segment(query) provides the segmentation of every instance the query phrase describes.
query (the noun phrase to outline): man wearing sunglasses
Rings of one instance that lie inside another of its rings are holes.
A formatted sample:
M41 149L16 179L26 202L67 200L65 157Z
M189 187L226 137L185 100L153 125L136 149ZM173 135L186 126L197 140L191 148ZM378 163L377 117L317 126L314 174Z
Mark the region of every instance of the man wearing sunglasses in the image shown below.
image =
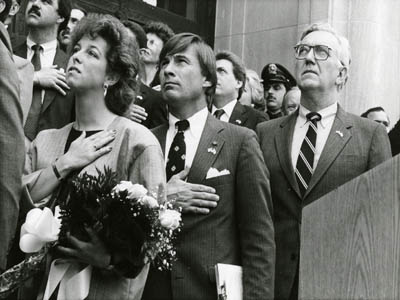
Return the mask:
M391 157L389 141L384 127L377 123L345 112L338 103L341 97L341 92L347 80L350 63L350 49L347 39L341 36L328 24L313 24L301 36L300 42L295 46L295 77L301 92L300 107L294 114L260 124L257 129L265 161L270 172L271 191L274 208L274 219L276 248L275 299L298 299L300 236L302 208L334 189L377 165Z

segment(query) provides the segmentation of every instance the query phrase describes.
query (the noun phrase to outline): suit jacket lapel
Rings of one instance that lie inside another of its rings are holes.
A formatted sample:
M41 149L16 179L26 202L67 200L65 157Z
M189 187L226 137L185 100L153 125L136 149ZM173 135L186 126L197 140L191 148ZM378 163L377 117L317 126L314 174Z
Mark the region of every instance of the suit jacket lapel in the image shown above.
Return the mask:
M46 110L52 102L58 92L53 89L46 89L44 99L43 101L42 112ZM60 68L65 68L67 58L65 53L60 49L57 46L56 53L53 64L57 65ZM23 58L27 58L27 47L26 40L24 43L20 45L15 48L15 54Z
M165 149L166 137L168 129L168 124L164 124L162 125L157 127L151 130L154 135L155 135L159 142L165 158Z
M6 28L5 27L1 22L0 25L0 38L9 51L10 52L10 56L12 56L12 48L10 38Z
M238 101L237 101L230 117L229 122L230 123L238 125L243 125L246 121L248 117L247 114L247 112L244 106Z
M307 196L315 186L321 179L328 169L351 138L351 133L349 129L352 127L352 123L348 119L345 111L339 106L336 116L327 140L321 155L314 173L310 181L309 186L304 196L305 199ZM306 200L304 204L308 204Z
M209 169L213 164L223 146L225 141L223 137L220 133L224 130L223 124L218 120L213 117L209 114L195 155L188 177L188 182L195 182L199 183L206 179L206 176Z
M15 55L19 56L26 59L27 57L27 48L26 39L25 42L21 44L18 45L14 50Z
M292 165L291 152L292 143L294 130L298 113L294 113L286 118L284 118L280 126L280 132L277 132L275 136L275 144L276 150L281 167L294 191L296 191L297 195L301 198L300 191L295 177L294 168Z
M65 53L57 46L56 53L54 60L53 65L57 65L58 68L65 68L67 58ZM56 96L58 92L56 90L52 89L46 89L44 99L43 101L42 112L46 110L52 102Z

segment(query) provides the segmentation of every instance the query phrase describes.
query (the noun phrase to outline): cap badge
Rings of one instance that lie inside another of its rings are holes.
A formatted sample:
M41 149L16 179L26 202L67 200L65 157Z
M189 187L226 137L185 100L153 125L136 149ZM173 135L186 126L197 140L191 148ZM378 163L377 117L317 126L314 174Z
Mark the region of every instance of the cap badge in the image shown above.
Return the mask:
M277 73L277 66L274 64L270 64L268 67L268 71L271 75L272 74L276 75Z

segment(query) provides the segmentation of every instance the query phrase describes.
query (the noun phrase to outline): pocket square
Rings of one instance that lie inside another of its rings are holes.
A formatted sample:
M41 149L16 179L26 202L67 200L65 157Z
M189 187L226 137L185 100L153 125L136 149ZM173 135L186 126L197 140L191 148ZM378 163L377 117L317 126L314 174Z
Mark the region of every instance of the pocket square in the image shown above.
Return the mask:
M206 179L208 179L225 175L229 175L230 174L229 170L225 169L221 171L219 171L215 168L213 168L211 167L208 171L206 177Z

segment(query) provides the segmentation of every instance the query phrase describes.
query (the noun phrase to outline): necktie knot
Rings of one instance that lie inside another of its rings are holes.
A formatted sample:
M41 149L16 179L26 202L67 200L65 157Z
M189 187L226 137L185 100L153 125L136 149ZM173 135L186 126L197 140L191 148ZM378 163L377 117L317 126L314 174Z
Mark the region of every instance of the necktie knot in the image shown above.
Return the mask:
M31 59L32 65L33 63L34 69L35 71L39 71L41 68L40 52L42 48L43 47L38 44L34 44L36 45L32 45L32 47L31 47L34 52L34 53Z
M166 167L167 182L173 175L177 174L183 170L185 166L186 154L186 146L184 134L183 132L189 128L189 122L186 120L182 120L175 123L175 126L179 129L175 136L170 147L168 155Z
M42 46L39 44L34 44L36 45L32 45L31 49L36 53L40 53L41 49L42 51Z
M190 125L188 120L182 120L175 123L175 124L178 129L178 132L182 132L186 131L189 127L189 125Z
M321 115L319 113L315 112L311 112L306 115L307 120L313 123L314 124L315 124L319 121L321 120Z
M226 112L222 109L219 109L214 112L214 116L218 119L222 118L220 117Z

